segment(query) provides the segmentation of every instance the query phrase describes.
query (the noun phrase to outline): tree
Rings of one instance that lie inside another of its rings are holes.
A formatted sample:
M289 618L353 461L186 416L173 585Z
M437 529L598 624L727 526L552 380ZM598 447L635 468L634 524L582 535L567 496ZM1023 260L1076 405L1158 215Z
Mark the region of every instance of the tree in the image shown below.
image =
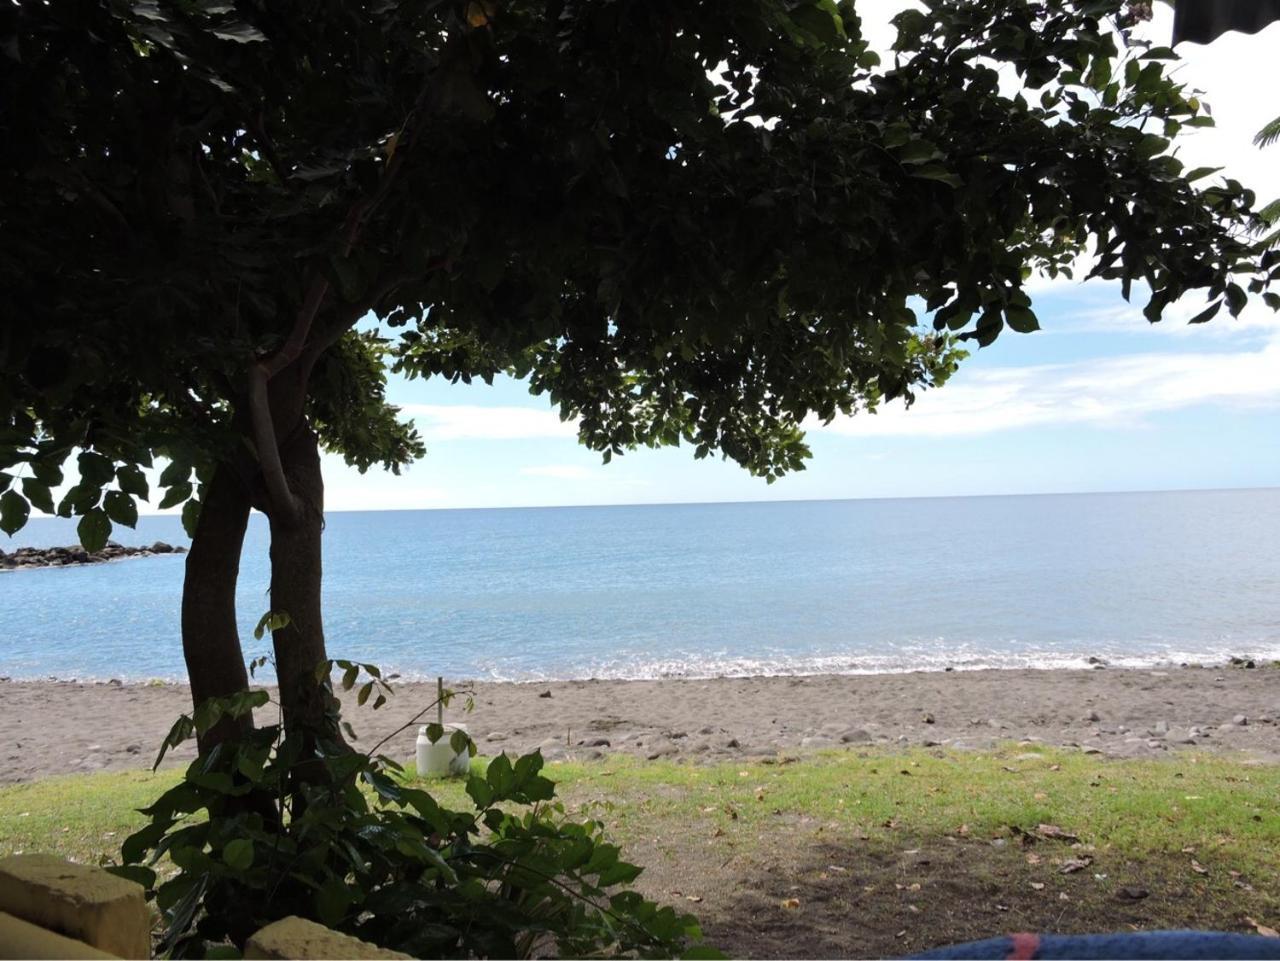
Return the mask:
M861 412L943 382L963 357L961 343L1039 327L1024 283L1034 271L1070 275L1080 253L1097 255L1090 275L1146 285L1148 319L1193 291L1235 314L1276 277L1275 258L1252 245L1254 194L1232 180L1195 187L1210 171L1185 171L1170 149L1180 130L1212 123L1202 103L1165 73L1172 51L1129 42L1112 26L1122 1L938 0L900 15L888 64L866 45L852 4L821 0L744 0L730 5L648 1L304 2L284 14L260 1L18 2L5 8L0 277L11 303L1 346L0 525L12 534L48 497L73 449L81 477L56 510L78 517L85 546L99 545L148 493L138 468L164 456L162 506L182 505L192 540L183 599L183 641L196 702L246 686L233 605L239 548L251 506L271 520L273 645L288 730L304 738L326 728L326 706L314 669L327 658L320 608L323 493L319 447L394 469L422 453L420 440L384 401L384 358L405 374L467 380L509 370L578 421L580 441L609 458L637 445L689 444L697 457L719 452L769 480L804 465L803 420ZM353 330L370 313L389 324L390 339ZM1001 68L1018 89L1002 93Z

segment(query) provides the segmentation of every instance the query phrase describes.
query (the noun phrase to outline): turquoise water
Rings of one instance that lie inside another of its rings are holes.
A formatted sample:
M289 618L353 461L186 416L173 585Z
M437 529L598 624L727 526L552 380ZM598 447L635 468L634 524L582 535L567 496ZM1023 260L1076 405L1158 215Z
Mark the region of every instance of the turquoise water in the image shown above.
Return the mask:
M1280 659L1280 489L1236 491L329 514L325 537L326 626L331 655L369 660L407 675L508 679L890 671L954 667L1081 666L1090 655L1121 664L1219 660L1234 654ZM179 632L182 558L161 556L87 567L0 573L0 674L16 677L184 678ZM246 657L266 652L250 631L267 606L266 524L254 516L242 563L239 608ZM4 548L73 542L71 522L39 518ZM119 531L121 543L184 542L176 517L146 517L136 532Z

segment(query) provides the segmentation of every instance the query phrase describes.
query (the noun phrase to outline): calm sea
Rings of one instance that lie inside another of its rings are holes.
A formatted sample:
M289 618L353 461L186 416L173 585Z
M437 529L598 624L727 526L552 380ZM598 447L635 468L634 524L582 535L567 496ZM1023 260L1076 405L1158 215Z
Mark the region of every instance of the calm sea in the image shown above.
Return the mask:
M1280 489L1236 491L330 514L325 535L325 601L330 655L368 660L408 675L489 679L696 676L1031 666L1075 668L1094 655L1119 665L1218 660L1237 654L1280 659ZM86 567L0 573L0 674L16 677L184 678L179 633L182 558L169 556ZM246 657L266 651L250 632L268 605L267 525L255 515L244 552L238 603ZM149 517L117 535L123 543L185 542L175 517ZM39 518L5 547L72 543L71 522Z

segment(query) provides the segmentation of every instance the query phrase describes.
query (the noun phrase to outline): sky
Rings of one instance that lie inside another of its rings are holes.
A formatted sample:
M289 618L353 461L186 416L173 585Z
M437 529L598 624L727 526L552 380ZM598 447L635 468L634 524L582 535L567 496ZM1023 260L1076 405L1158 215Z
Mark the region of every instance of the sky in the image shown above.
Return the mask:
M770 485L718 457L696 462L689 448L632 451L608 464L576 443L574 428L518 381L503 380L492 386L393 380L388 397L415 420L429 453L399 477L374 471L362 476L335 456L326 456L327 507L332 510L454 508L671 502L933 496L1280 486L1280 320L1259 302L1233 321L1224 311L1208 325L1188 326L1185 321L1204 306L1198 298L1174 306L1159 325L1151 325L1141 316L1141 303L1125 304L1114 282L1037 281L1032 295L1043 329L1027 336L1007 331L991 347L974 352L944 388L923 394L909 411L893 404L874 416L856 416L809 430L812 459L807 469ZM1257 191L1260 204L1280 195L1280 144L1266 151L1253 147L1252 137L1280 108L1263 77L1275 76L1280 58L1280 23L1257 35L1226 34L1210 45L1180 44L1179 78L1205 93L1218 126L1193 132L1177 152L1187 166L1216 165ZM872 45L885 49L893 37L887 21L901 2L858 3ZM1169 44L1172 10L1160 4L1143 32L1160 45Z

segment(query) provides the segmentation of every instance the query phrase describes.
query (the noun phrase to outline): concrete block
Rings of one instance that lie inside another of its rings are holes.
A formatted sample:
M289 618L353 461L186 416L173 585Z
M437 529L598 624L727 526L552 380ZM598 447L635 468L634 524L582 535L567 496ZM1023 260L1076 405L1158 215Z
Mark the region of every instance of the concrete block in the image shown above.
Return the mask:
M35 925L71 937L118 958L145 959L150 957L151 914L140 885L93 866L74 864L52 856L37 854L22 854L0 859L0 910Z
M335 961L339 959L411 959L409 955L376 946L298 917L288 917L265 927L249 938L245 947L244 958L262 961L288 961L293 958L302 961Z
M35 925L0 911L0 959L34 959L38 961L49 959L73 959L77 961L93 961L97 959L115 959L115 956L76 940Z

